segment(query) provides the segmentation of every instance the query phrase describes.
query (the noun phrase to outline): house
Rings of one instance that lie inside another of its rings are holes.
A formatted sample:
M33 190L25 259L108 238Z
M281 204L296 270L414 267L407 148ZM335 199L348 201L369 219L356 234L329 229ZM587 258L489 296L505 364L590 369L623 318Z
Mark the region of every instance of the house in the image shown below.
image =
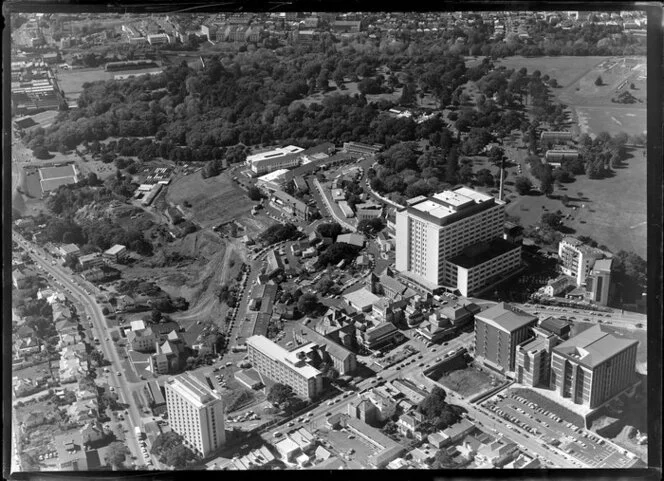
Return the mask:
M355 205L357 221L369 220L381 217L383 212L382 206L374 202L366 202Z
M370 326L365 324L362 329L357 330L356 338L359 344L363 345L366 348L372 350L380 349L388 345L396 344L402 340L403 336L395 326L390 322L381 322Z
M132 330L127 333L127 341L128 347L132 350L140 352L151 352L155 350L155 343L157 339L156 335L152 329L149 327L144 329Z
M336 243L345 243L357 247L361 248L364 246L365 238L363 235L355 233L349 233L347 234L341 234L337 236Z
M96 443L102 440L106 437L103 427L99 421L93 421L95 422L86 423L83 428L80 429L80 437L83 444L89 444Z
M14 346L15 355L18 357L26 357L32 354L39 352L41 348L40 342L34 337L28 337L24 338L20 338L15 341Z
M424 422L424 416L416 411L411 413L401 415L396 423L398 431L405 436L412 436L420 440L424 439L424 435L419 430L420 425Z
M376 240L382 253L387 253L394 249L394 241L389 238L388 234L383 231L378 234Z
M574 280L570 277L565 275L561 275L555 279L548 281L546 286L542 289L545 296L553 297L565 292L570 287L574 284Z

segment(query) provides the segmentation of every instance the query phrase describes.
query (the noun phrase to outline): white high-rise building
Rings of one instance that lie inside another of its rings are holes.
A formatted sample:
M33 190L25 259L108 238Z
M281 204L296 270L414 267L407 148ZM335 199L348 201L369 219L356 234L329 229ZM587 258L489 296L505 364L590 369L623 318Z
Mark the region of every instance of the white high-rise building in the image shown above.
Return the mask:
M433 290L441 286L457 289L465 296L495 282L509 272L519 267L521 260L521 247L502 239L505 221L505 202L466 187L462 187L452 191L445 191L429 197L420 196L409 200L407 206L396 213L396 269L412 281L427 290Z
M170 426L173 431L183 436L186 445L203 457L207 456L225 443L224 408L221 396L204 382L190 373L185 373L181 375L169 378L165 385L166 400Z

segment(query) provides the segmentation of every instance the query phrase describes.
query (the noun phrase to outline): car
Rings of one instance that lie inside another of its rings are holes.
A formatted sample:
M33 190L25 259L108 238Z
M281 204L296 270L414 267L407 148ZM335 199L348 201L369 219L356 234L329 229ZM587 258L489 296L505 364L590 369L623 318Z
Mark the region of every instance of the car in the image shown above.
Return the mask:
M273 433L273 437L278 438L282 436L284 434L280 433L282 432L276 431Z
M332 414L331 411L326 411L325 414L326 417L330 416Z

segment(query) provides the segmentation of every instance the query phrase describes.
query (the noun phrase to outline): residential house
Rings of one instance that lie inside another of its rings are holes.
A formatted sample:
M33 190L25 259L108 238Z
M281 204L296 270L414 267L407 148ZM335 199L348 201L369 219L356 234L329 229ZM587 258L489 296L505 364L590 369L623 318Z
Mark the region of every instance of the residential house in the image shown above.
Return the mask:
M425 420L423 415L417 411L401 415L396 423L398 431L405 436L412 436L419 440L424 439L424 434L419 431L419 427Z

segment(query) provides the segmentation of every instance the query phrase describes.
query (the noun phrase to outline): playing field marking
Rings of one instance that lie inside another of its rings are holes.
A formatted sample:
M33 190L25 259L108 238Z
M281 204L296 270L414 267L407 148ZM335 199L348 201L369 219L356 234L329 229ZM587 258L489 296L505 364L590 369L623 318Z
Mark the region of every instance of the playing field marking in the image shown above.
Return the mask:
M647 222L645 221L640 223L639 223L633 226L630 226L630 229L634 229L640 226L647 224Z

